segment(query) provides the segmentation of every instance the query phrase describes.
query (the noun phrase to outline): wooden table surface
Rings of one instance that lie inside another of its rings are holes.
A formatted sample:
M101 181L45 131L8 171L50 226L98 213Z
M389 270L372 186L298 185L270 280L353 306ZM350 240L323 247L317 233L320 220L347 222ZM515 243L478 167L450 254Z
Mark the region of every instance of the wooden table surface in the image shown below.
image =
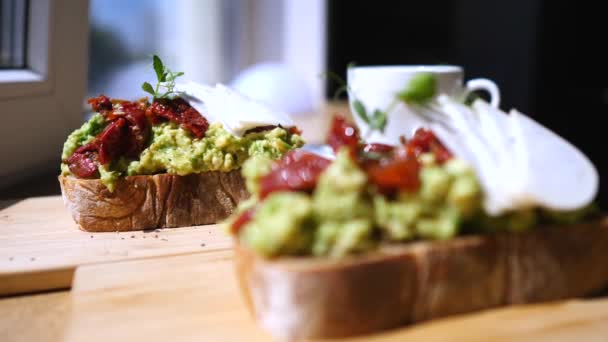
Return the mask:
M412 327L393 330L379 334L370 339L366 336L353 341L389 342L394 341L488 341L606 341L608 334L608 300L585 301L579 300L496 310L439 320ZM70 325L72 299L69 290L33 295L4 298L0 300L0 340L8 342L17 341L43 341L54 342L67 340L66 331ZM263 336L262 332L258 331L259 336Z
M41 293L7 296L0 296L0 341L63 341L65 328L69 321L71 310L71 290L61 290ZM293 117L297 125L303 130L305 139L310 142L316 143L324 141L331 114L338 113L350 116L346 102L324 104L320 113L302 115ZM23 193L28 195L38 193L41 187L39 182L34 185L36 189L28 188L24 190L12 189L12 193L16 194ZM22 199L16 200L6 200L0 201L0 208L5 208L16 203ZM49 184L46 188L55 188L54 184ZM48 190L44 195L51 194ZM28 187L27 183L21 186ZM56 181L51 178L52 182Z
M213 337L237 340L268 340L268 336L255 326L246 312L231 276L230 250L220 248L210 252L85 265L76 270L74 289L4 297L0 298L0 341L52 341L108 340L97 337L128 336L134 341L173 340L172 336L183 339L206 340L199 320L207 317L203 325ZM354 339L358 341L368 340L379 342L410 340L439 341L500 341L521 340L544 341L608 341L608 299L597 298L588 300L576 300L492 310L438 320ZM295 118L307 134L309 141L320 141L326 132L316 128L326 126L328 116L322 117ZM155 314L176 314L172 319L149 318ZM327 107L327 111L344 111L344 105ZM184 280L197 274L203 274L189 285ZM195 289L205 284L213 284L208 292ZM179 311L167 304L167 300L181 306ZM149 331L140 328L155 324L157 329ZM97 324L99 318L108 320L109 325ZM117 324L121 320L127 320L138 324ZM172 280L181 281L178 286L170 285ZM188 288L194 295L179 290ZM192 305L202 302L209 307ZM205 259L212 259L212 263L200 262ZM213 292L222 298L214 300ZM112 308L121 308L117 311L107 311ZM122 310L128 307L133 311ZM238 322L241 327L232 324Z

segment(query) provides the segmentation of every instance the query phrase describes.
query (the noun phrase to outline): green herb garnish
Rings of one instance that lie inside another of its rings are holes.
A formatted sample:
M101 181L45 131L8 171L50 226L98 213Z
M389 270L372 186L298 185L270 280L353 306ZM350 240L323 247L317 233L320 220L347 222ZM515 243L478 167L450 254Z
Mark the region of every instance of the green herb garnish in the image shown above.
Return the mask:
M431 73L420 73L413 76L406 88L396 94L399 100L406 102L406 103L422 105L433 97L436 91L436 79Z
M155 71L157 79L157 83L154 88L149 82L144 82L141 87L144 91L152 95L154 99L165 98L169 99L181 94L175 91L175 79L185 74L182 72L174 72L165 66L162 61L157 55L153 55L153 67ZM160 91L164 90L164 92Z
M353 102L353 106L357 115L367 124L370 126L371 130L377 130L383 133L387 123L387 112L376 109L371 113L369 113L363 103L360 100L356 99Z
M388 115L400 101L410 104L417 105L423 105L433 98L436 92L436 78L431 73L421 73L414 75L405 88L396 94L394 99L385 110L375 109L370 113L363 103L355 97L355 95L344 80L338 75L332 72L327 72L322 75L338 83L340 86L334 95L334 99L347 90L350 96L354 98L353 103L354 113L369 126L371 131L375 130L383 133L386 127L388 119ZM355 63L349 63L348 68L353 67Z
M371 130L377 130L383 133L387 123L387 114L377 109L368 114L367 110L361 101L355 98L353 102L353 106L356 114L367 124L370 126ZM334 94L334 101L344 92L348 92L350 97L355 95L352 93L345 80L335 73L330 71L321 75L334 81L340 85ZM348 64L348 68L354 67L356 63L352 62Z

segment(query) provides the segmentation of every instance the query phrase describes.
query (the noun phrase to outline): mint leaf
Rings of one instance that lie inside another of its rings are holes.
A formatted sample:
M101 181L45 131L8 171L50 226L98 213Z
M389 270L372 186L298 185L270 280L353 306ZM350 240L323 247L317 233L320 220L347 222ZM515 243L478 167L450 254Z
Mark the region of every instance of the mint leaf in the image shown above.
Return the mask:
M154 89L150 83L146 82L144 82L141 87L144 91L152 95L153 96L155 96L155 92Z
M374 111L370 120L370 126L377 130L384 132L387 122L387 113L384 112L380 110L376 109Z
M366 109L364 105L361 101L356 99L353 103L353 108L354 106L355 111L361 119L365 122L369 124L370 122Z
M158 82L164 82L164 79L166 75L165 70L165 68L162 61L161 60L157 55L153 55L153 67L155 71L157 78Z
M155 99L164 98L170 99L181 94L181 93L175 91L175 79L185 74L182 72L173 72L164 65L162 61L157 55L153 55L153 67L156 74L157 80L156 86L154 88L149 82L144 82L140 88L146 92L152 95ZM164 88L165 92L161 92Z
M184 73L182 72L178 72L174 73L170 71L169 71L166 77L165 76L165 81L169 82L173 81L178 77L184 75Z

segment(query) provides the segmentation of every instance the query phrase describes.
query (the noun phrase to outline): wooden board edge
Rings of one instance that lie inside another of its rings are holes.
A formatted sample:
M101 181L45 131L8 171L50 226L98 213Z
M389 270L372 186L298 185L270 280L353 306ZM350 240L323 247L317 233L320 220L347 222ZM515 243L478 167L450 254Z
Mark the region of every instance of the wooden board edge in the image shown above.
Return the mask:
M0 298L6 296L27 294L45 291L68 289L71 287L73 277L75 271L75 267L66 267L62 268L56 268L44 270L10 273L0 273Z

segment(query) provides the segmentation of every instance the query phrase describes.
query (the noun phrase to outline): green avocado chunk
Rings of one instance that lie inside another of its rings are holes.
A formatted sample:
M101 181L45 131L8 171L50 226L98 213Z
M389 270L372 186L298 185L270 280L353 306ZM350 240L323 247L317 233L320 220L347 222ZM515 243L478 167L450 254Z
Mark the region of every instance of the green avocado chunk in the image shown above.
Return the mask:
M315 190L312 196L313 200L313 206L317 219L321 221L327 220L340 221L348 220L356 218L371 218L373 215L370 201L365 192L367 185L367 176L352 160L346 150L342 150L338 154L335 160L320 176Z
M272 159L277 159L288 151L303 144L302 139L296 135L290 135L285 129L277 127L271 130L249 134L242 137L238 137L229 133L218 123L212 124L202 139L195 139L185 130L173 123L165 123L152 127L152 142L141 154L139 159L128 164L127 175L152 174L166 172L174 174L183 175L208 171L218 171L227 172L239 168L248 157L254 155L262 155Z
M248 191L254 196L258 196L259 192L259 181L261 177L265 175L271 171L272 161L269 157L262 155L253 155L243 163L242 168L242 174L246 182L246 186Z
M279 255L285 255L304 254L309 252L313 235L312 212L312 205L310 197L302 193L290 192L279 192L271 195L262 202L258 208L252 221L245 225L241 237L241 241L265 257L271 257Z

